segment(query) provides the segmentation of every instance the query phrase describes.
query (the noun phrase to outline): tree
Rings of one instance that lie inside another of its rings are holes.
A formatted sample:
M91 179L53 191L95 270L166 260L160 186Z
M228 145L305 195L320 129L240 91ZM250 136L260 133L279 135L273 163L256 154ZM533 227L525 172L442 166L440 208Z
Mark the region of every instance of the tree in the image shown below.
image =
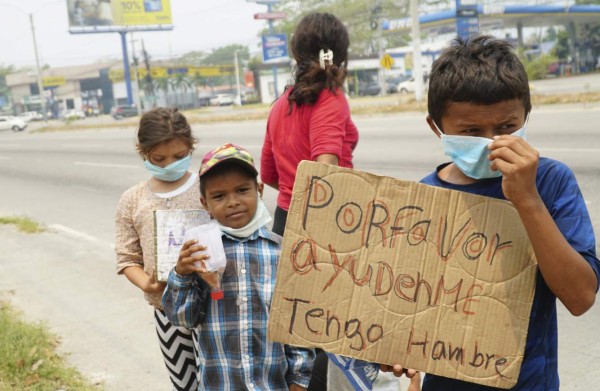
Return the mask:
M299 1L290 1L277 5L277 10L286 12L289 18L275 23L276 32L286 33L290 37L302 17L311 12L328 12L333 14L343 21L349 31L351 43L350 52L359 56L379 53L379 25L383 19L392 20L410 16L409 0L303 0ZM381 31L384 48L404 46L410 43L410 31ZM449 0L431 0L420 2L422 8L437 6L441 4L450 4ZM266 29L261 34L269 34Z
M202 65L204 60L207 56L206 52L198 51L193 51L186 53L180 57L175 60L176 63L184 65L197 66Z
M184 95L192 85L191 79L187 77L186 74L178 73L170 79L172 88L176 93L176 106L179 106L179 101L178 97L179 97L182 90ZM185 107L185 99L181 102Z
M154 84L158 90L162 90L164 92L165 98L165 102L168 106L168 98L170 86L170 83L169 79L165 77L166 78L160 78L154 79Z
M0 64L0 97L3 97L8 98L10 95L10 90L7 85L6 82L6 77L7 75L18 71L17 70L13 65L6 65ZM8 101L8 99L5 100Z
M238 44L232 44L214 49L207 55L202 59L201 64L204 65L229 65L234 63L234 57L236 50L238 53L238 57L239 61L246 61L250 58L248 47Z
M568 57L570 52L569 47L569 35L566 30L562 30L557 33L557 43L553 50L553 54L559 59L566 60Z
M0 64L0 95L3 95L9 91L6 84L6 76L9 74L17 72L17 69L12 65L6 65Z

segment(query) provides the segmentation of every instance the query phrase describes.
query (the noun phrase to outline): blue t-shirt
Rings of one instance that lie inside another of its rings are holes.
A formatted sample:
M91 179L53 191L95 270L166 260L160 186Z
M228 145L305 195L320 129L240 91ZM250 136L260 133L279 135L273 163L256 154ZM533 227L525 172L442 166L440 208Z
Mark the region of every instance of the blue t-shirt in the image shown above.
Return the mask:
M596 256L595 239L591 222L582 194L572 171L564 164L548 158L540 158L536 181L538 192L560 231L569 243L591 265L598 279L600 272L600 262ZM543 391L559 390L557 362L557 328L556 297L550 290L538 271L523 362L517 384L512 390ZM438 172L449 163L437 167L438 169L420 181L426 184L505 200L502 190L502 178L485 179L469 185L456 185L441 180L438 176ZM426 375L423 384L423 391L445 391L449 390L472 391L488 391L500 389L433 375Z

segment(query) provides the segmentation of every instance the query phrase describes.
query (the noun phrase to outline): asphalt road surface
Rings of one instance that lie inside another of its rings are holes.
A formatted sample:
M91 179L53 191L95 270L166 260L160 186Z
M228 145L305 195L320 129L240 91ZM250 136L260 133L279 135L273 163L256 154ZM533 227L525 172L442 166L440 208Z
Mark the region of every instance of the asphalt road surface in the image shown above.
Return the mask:
M110 390L166 390L166 376L155 341L151 312L138 292L125 279L114 274L113 236L114 213L120 194L133 184L146 179L148 175L134 149L135 128L46 133L0 131L0 216L25 215L50 227L50 231L40 235L21 235L9 227L0 227L0 292L6 295L32 319L44 319L63 339L63 349L70 353L70 360L87 375L105 383ZM593 220L595 232L600 235L600 104L535 107L528 128L529 141L542 155L558 159L569 165L576 174ZM355 165L357 169L409 180L418 180L447 159L443 155L440 142L426 126L424 112L398 115L355 118L361 138L355 154ZM600 320L600 303L581 318L569 317L561 306L559 322L561 390L596 389L600 379L600 343L597 338L597 325ZM225 142L232 142L245 146L259 160L265 121L238 123L221 123L193 126L199 140L192 167L197 170L203 153ZM270 210L275 208L275 191L267 190L265 200Z

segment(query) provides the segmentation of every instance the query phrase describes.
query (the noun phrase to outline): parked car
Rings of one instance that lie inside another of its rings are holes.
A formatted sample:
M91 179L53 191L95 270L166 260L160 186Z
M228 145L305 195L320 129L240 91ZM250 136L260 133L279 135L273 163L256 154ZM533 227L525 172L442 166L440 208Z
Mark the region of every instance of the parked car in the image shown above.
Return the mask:
M83 111L74 109L68 109L63 112L62 118L66 120L70 120L85 119L86 117L85 113Z
M233 95L229 94L217 94L216 96L210 99L210 102L211 106L220 106L233 105L234 103L234 99Z
M409 79L399 83L397 88L398 92L403 93L414 93L416 89L416 82L414 77L410 77ZM428 77L426 80L424 77L424 90L426 91L428 88Z
M112 117L116 119L121 119L127 117L133 117L138 115L138 108L134 105L118 105L112 107L110 112Z
M27 123L22 119L17 117L11 116L0 116L0 130L8 130L12 129L14 131L23 131L27 127Z
M381 88L378 83L374 82L370 82L368 83L361 83L359 84L358 95L361 96L373 96L377 95L381 92Z
M398 88L399 83L409 79L411 77L407 75L401 75L396 77L390 78L386 80L387 84L387 92L390 93L395 93L399 91Z
M29 112L24 112L18 115L19 116L17 117L22 119L26 122L43 120L43 115L40 113L36 111L27 111Z
M99 109L95 107L90 106L86 106L83 110L87 118L88 117L95 117L99 115L100 113Z

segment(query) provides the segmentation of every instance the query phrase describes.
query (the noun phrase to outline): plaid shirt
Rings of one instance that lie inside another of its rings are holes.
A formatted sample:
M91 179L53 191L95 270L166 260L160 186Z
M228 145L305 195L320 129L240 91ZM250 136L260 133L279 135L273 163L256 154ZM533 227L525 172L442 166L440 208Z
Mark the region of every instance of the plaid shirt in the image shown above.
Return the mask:
M272 296L275 287L277 264L279 259L281 237L262 227L247 238L241 239L223 234L223 242L228 263L223 274L222 284L225 299L210 302L204 319L196 328L195 342L198 358L199 390L288 390L288 384L294 383L307 387L310 379L314 358L314 350L284 345L267 340L267 325ZM163 309L173 325L191 328L197 323L202 289L206 289L206 284L195 274L181 276L173 271L169 274L167 286L163 298Z

